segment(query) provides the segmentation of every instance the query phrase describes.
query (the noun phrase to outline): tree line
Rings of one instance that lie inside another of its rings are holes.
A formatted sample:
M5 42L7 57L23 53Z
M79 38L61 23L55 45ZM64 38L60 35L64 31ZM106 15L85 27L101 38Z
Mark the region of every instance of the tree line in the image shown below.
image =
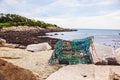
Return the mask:
M42 28L53 27L57 27L57 25L48 23L46 23L43 21L37 20L26 18L26 17L15 14L6 14L0 13L0 28L4 27L17 26L37 26Z

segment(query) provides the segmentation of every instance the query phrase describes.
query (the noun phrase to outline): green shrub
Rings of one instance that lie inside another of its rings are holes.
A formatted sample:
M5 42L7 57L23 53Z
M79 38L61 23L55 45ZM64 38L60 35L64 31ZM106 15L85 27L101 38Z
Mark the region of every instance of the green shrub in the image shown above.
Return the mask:
M43 21L38 20L36 21L37 20L27 18L16 14L0 14L0 20L1 24L0 22L0 27L4 27L15 26L26 26L24 25L31 26L38 26L43 28L52 27L57 27L57 25L48 23L46 23Z
M10 23L0 23L0 28L5 27L10 27Z

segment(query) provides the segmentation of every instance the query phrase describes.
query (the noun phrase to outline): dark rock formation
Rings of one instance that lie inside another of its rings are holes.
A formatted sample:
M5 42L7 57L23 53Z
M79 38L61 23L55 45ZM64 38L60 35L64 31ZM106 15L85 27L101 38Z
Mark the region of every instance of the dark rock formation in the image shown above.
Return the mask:
M109 58L111 57L107 58L106 59L108 63L108 65L120 65L116 62L118 61L114 58Z
M16 28L9 28L1 29L0 32L0 38L1 38L5 39L7 43L19 44L21 45L17 46L19 49L19 46L26 46L30 44L42 43L43 42L48 42L52 47L53 48L55 43L59 40L57 39L56 39L45 37L37 37L40 36L45 36L46 34L45 33L49 32L53 32L68 31L75 31L71 29L56 28L41 28L43 29L39 28L36 28L32 27L34 28L29 27L31 28L25 27L20 28L22 27L19 28L18 26L18 28L14 27Z
M58 35L56 32L54 35Z

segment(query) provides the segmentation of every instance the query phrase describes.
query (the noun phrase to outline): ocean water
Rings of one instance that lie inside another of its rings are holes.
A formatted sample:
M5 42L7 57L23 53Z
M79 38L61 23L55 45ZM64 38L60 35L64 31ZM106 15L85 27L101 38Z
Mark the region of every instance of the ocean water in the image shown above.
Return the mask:
M90 36L94 36L94 43L98 43L104 45L109 46L115 49L120 48L120 30L114 30L100 29L78 29L78 31L66 32L55 32L47 33L47 37L61 39L66 40L70 40L70 41L74 39L79 39L84 38ZM56 34L58 35L55 35Z

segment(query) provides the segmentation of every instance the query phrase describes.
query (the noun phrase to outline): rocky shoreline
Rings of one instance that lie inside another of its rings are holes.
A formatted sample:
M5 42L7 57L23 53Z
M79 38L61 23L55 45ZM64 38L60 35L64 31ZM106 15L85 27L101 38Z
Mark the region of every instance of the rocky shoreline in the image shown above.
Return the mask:
M0 47L0 79L5 80L120 80L120 67L119 65L113 66L115 65L103 65L85 64L67 65L58 65L60 64L52 65L48 64L48 60L49 60L53 52L53 50L44 51L34 52L30 52L23 49L10 48L6 47ZM120 49L117 51L115 51L115 54L119 54L117 55L118 59L120 57L119 52L120 54ZM66 74L68 75L63 75ZM103 53L102 55L104 55Z
M47 37L37 37L39 36L43 36L47 35L44 33L52 32L56 32L71 31L75 31L77 30L70 29L56 28L46 28L34 27L22 26L24 27L18 26L20 27L16 27L4 28L0 29L0 38L1 38L5 39L7 43L18 44L21 46L26 46L30 44L35 44L43 42L48 42L52 47L52 49L54 45L58 40L59 39L55 39Z
M26 49L18 49L18 48L23 48L21 47L20 46L26 46L30 44L45 42L48 42L53 48L54 44L59 40L46 37L37 37L40 36L45 36L47 32L70 31L74 31L74 30L58 28L54 29L50 28L46 28L30 27L11 27L9 28L4 28L0 30L0 38L3 38L0 43L4 43L0 45L1 46L2 45L4 46L0 47L0 79L5 80L47 80L71 80L69 79L76 80L82 80L86 79L93 80L101 80L99 79L106 80L120 80L120 70L119 72L120 66L118 65L114 66L112 65L115 65L113 61L115 61L116 60L119 64L120 62L120 49L114 51L110 48L100 45L94 45L96 46L96 50L98 54L103 61L104 57L107 57L108 53L110 55L107 61L108 64L102 65L86 64L68 65L60 65L58 64L54 65L50 65L48 62L53 52L53 50L44 51L34 52L27 51ZM20 45L15 48L14 47L14 43L16 46L16 44ZM69 75L63 75L64 73ZM109 62L111 65L108 66ZM115 57L115 60L114 59L113 57ZM8 44L11 43L13 44ZM13 48L10 47L12 47L13 45ZM110 54L111 52L111 56Z

